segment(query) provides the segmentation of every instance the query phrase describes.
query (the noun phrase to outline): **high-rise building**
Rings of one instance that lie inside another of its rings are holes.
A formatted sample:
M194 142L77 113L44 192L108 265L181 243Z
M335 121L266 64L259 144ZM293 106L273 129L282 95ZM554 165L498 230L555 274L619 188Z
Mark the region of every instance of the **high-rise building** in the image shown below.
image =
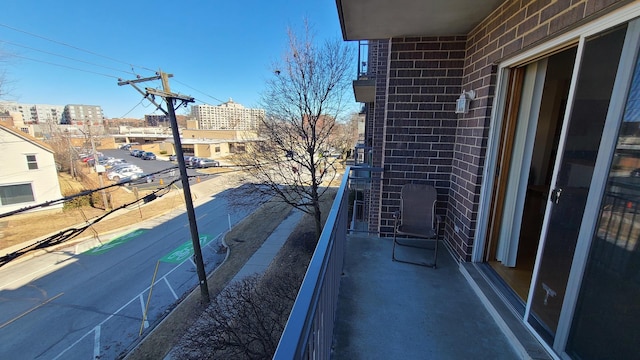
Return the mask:
M9 112L18 112L22 114L22 118L25 124L60 124L63 120L63 112L65 107L61 105L33 104L28 104L13 102L0 102L0 111Z
M197 120L199 129L208 130L252 130L256 129L261 118L265 117L265 110L261 109L254 109L246 108L240 104L234 102L231 98L229 101L217 106L207 105L193 105L191 108L192 116Z
M104 119L102 108L100 106L92 105L87 105L71 104L64 107L62 122L63 124L76 125L84 125L88 123L91 125L103 125Z

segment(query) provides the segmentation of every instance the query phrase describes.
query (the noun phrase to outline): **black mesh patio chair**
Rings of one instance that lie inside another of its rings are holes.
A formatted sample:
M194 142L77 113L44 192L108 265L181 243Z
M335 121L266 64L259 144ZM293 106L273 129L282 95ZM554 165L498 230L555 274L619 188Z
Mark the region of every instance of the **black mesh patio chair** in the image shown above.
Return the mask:
M430 267L436 268L438 244L438 232L441 220L439 216L435 214L437 195L436 189L432 186L419 184L405 184L401 190L401 201L400 210L394 213L394 232L392 256L392 260L395 261ZM401 260L396 257L396 245L428 250L433 252L433 261L432 263L409 260ZM401 239L397 238L398 235L403 235L408 237ZM428 246L428 243L433 243L433 246Z

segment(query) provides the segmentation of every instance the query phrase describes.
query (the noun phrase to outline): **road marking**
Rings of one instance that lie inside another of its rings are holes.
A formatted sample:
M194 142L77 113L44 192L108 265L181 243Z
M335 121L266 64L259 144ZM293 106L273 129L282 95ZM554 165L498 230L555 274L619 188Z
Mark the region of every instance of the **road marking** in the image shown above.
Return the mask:
M122 311L139 297L151 288L151 285L145 289L139 294L135 296L125 304L123 305L112 314L111 314L97 325L95 328L89 331L61 352L55 357L52 359L55 360L60 359L65 353L74 347L83 340L89 335L93 332L100 331L100 327L116 315ZM162 279L167 282L168 281L166 277L182 266L182 264L188 259L186 259L175 266L165 274L162 278L157 280L154 285L158 283ZM217 239L225 233L224 231L213 239ZM94 342L94 353L96 348L96 343ZM177 295L172 291L177 300ZM96 338L94 333L94 341ZM193 260L190 261L193 263ZM99 343L98 346L99 349Z
M101 329L101 325L99 325L94 328L95 333L94 336L94 359L99 359L100 357L100 347L101 349L100 341Z
M178 297L177 295L171 286L166 276L163 276L164 281L172 294L177 301Z
M180 263L191 257L194 253L193 245L191 241L188 241L183 243L178 247L171 252L160 259L159 261L167 263ZM204 246L210 243L214 238L206 234L202 234L199 238L200 245Z
M9 320L1 325L0 324L0 329L1 329L7 326L23 317L36 310L50 302L58 298L64 294L65 293L61 293L51 298L32 308L26 311L10 320Z
M143 297L143 293L140 293L139 298L141 307L141 311L144 318L145 309L145 305ZM144 327L145 329L149 327L149 323L148 320L145 319L144 323Z
M206 214L201 215L201 216L196 218L196 222L198 220L200 220L209 214L204 213ZM188 222L184 225L182 226L185 227L190 226L190 223Z
M142 229L137 229L133 231L117 237L106 243L100 246L96 247L84 252L84 254L89 255L98 255L106 252L133 239L142 234L146 230Z

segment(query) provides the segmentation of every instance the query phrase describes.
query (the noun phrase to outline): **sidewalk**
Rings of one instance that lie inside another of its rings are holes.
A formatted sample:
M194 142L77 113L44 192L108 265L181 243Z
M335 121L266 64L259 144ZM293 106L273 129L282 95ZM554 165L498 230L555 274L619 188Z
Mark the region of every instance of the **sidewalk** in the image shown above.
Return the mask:
M262 274L268 267L289 236L303 216L302 212L294 209L287 217L271 234L262 245L246 263L236 275L231 282L239 281L246 277L256 274Z

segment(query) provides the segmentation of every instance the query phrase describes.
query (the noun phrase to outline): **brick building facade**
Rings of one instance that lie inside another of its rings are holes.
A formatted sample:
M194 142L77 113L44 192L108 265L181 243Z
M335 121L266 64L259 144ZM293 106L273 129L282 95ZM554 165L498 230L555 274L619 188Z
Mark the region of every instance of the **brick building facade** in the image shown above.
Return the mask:
M635 220L637 186L626 181L633 169L623 165L640 158L640 149L633 145L639 134L629 130L640 118L635 96L640 97L640 66L635 67L640 39L640 2L621 0L520 0L467 2L465 11L445 1L411 1L398 5L368 7L357 1L337 1L344 39L368 41L367 77L375 79L371 85L354 84L357 100L365 103L366 117L365 144L371 148L371 166L382 169L381 173L372 172L372 190L369 199L369 230L385 238L393 234L393 213L399 208L401 186L410 183L425 183L435 186L439 195L437 210L444 219L443 242L458 261L477 263L495 283L505 287L503 294L521 314L523 322L554 357L596 358L626 356L633 353L633 336L640 336L640 331L614 328L624 315L640 321L640 312L624 298L640 295L639 282L625 283L627 277L640 278L638 259L640 238L640 221ZM615 283L618 287L611 296L623 304L611 309L595 311L598 305L603 306L602 285ZM468 113L456 113L456 101L463 92L474 91ZM374 98L358 97L358 86L375 86ZM616 350L599 351L594 344L614 346ZM614 199L624 199L626 208L618 210ZM606 331L585 330L596 326ZM618 224L616 232L607 226ZM619 233L625 227L629 234Z

